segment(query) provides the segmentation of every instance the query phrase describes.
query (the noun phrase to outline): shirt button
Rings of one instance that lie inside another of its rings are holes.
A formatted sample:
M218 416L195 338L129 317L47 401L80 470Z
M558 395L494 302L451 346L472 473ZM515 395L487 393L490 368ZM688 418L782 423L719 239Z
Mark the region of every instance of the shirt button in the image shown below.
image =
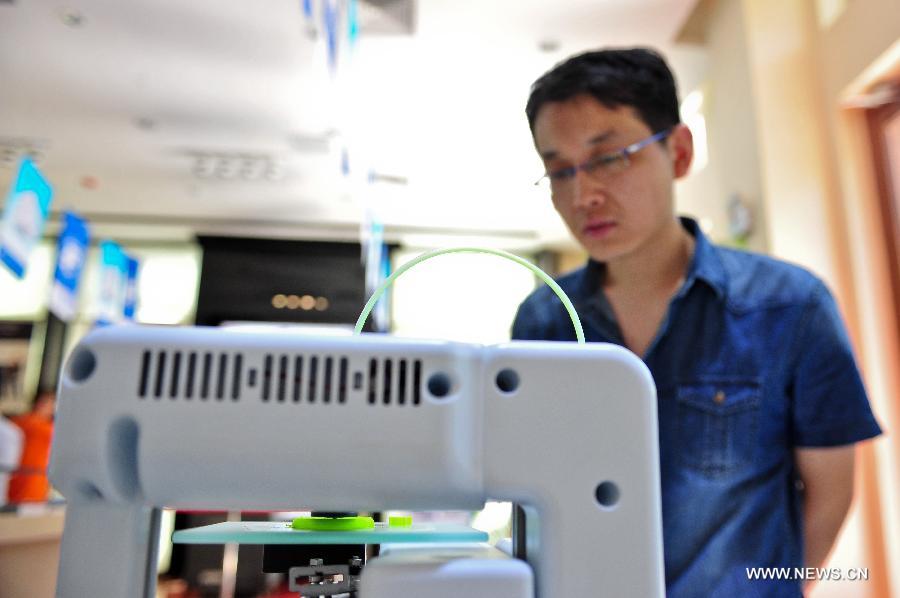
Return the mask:
M722 404L725 402L726 398L725 392L721 390L718 390L715 395L713 399L716 404Z

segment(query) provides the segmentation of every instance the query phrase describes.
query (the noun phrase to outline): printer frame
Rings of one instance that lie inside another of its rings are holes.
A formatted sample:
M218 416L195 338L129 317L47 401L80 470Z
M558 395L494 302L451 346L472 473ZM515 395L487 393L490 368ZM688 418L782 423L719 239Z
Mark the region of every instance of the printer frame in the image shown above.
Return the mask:
M375 334L341 337L239 331L226 329L123 326L92 331L74 350L61 376L50 478L67 499L57 597L154 596L156 580L156 551L160 509L377 511L388 510L478 510L490 499L524 504L527 515L527 560L534 572L537 598L561 596L664 596L656 393L647 367L631 353L614 345L541 342L515 342L494 346L402 339ZM364 567L360 597L367 597Z

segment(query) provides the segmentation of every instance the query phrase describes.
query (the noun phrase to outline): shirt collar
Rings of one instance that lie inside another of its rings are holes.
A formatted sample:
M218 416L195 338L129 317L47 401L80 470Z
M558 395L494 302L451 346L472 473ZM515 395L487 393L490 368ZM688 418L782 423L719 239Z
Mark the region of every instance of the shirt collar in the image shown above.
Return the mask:
M697 280L702 280L714 291L719 299L724 299L727 295L727 273L716 248L705 235L696 221L688 217L680 217L681 225L695 238L695 248L684 282L678 296L686 294ZM582 298L588 299L596 296L597 289L599 289L605 272L605 264L589 258L582 277L580 292Z
M708 284L716 293L719 299L727 298L727 286L728 280L727 271L722 263L717 249L704 234L696 221L687 217L680 217L682 225L695 239L695 247L694 252L683 287L683 293L687 292L696 280L701 280Z

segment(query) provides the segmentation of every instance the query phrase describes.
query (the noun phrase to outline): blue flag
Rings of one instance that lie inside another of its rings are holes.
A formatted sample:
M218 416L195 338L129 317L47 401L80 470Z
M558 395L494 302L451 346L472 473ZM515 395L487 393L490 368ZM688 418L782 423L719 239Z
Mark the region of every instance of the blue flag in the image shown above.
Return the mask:
M56 267L50 297L49 308L56 316L65 321L70 321L75 317L77 310L78 291L89 245L89 232L87 224L83 219L70 212L64 212L63 217L63 223L58 243Z
M0 233L0 261L7 266L14 275L20 279L24 277L30 255L41 236L49 212L52 199L52 188L29 158L23 158L20 164L18 174L7 198Z
M339 15L336 0L324 0L323 9L323 17L325 29L328 61L329 67L332 75L336 74L338 57L338 44L339 40L338 33L338 25Z
M121 322L123 319L125 300L127 270L126 255L117 243L110 241L103 241L99 244L101 252L99 302L98 325L107 325Z
M126 320L134 320L138 301L138 284L139 261L136 257L125 254L126 275L125 294L124 300L123 315Z

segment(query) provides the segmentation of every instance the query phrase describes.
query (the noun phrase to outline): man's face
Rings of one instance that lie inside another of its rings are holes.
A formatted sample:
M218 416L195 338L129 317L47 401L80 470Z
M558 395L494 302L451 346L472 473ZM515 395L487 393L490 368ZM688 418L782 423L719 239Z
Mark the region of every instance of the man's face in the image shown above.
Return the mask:
M552 202L574 236L595 260L606 262L627 256L650 243L672 225L674 215L673 196L673 180L687 172L692 154L690 134L686 127L677 126L664 145L655 142L628 157L628 166L618 171L586 173L580 170L570 180L551 183ZM548 173L577 165L597 157L614 152L655 134L632 108L624 105L611 110L589 95L579 95L565 101L547 103L538 112L534 125L535 144Z

